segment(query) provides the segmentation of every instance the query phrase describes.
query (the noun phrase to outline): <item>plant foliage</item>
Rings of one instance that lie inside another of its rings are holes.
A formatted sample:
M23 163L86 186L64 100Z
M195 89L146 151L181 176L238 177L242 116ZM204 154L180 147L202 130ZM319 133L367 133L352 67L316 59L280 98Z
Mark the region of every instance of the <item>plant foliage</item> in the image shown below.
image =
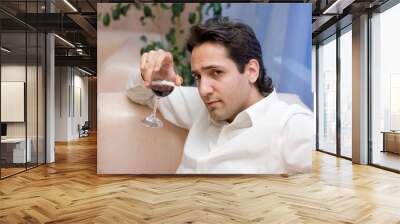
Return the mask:
M113 6L110 12L102 13L98 13L98 19L106 27L110 25L112 21L118 21L124 16L126 16L128 12L132 8L141 12L141 16L139 18L142 26L146 26L149 21L158 27L160 27L156 23L156 14L154 13L156 10L171 11L171 18L170 16L171 25L168 32L164 35L166 43L163 41L150 41L144 34L139 39L146 45L139 50L141 55L152 50L163 49L172 53L177 72L183 77L183 85L193 85L194 80L191 74L190 61L188 58L188 52L186 48L177 42L178 36L186 34L182 28L182 24L187 22L191 26L201 23L203 19L203 14L209 15L211 10L213 16L221 16L223 9L221 3L197 3L197 5L193 11L188 12L187 21L183 21L182 15L185 10L185 3L136 3L119 3ZM230 3L225 6L230 8Z

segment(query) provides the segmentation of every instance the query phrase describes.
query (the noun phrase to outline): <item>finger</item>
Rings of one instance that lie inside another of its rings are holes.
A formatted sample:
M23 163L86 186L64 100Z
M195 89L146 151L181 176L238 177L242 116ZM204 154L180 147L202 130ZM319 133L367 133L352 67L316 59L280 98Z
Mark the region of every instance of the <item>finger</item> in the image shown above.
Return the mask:
M152 50L151 52L150 50L150 54L148 59L148 63L149 67L153 69L154 71L157 61L158 61L159 53L156 51Z
M165 56L165 52L161 50L158 50L157 53L157 59L155 63L155 67L154 71L158 72L161 69L163 61Z
M176 78L175 83L177 86L181 86L183 82L183 78L179 75L177 75Z
M154 68L157 55L156 55L155 51L150 51L148 54L147 59L146 57L145 67L144 71L145 81L150 81L152 77L154 72Z
M152 74L153 70L152 72L152 69L148 69L145 71L144 78L144 85L145 87L149 87Z
M147 82L151 80L152 74L153 71L150 69L145 69L142 74L143 78L144 81Z
M161 62L161 66L160 68L170 80L175 80L177 75L174 68L173 57L173 55L169 52L164 52Z
M141 57L140 66L141 71L145 69L145 66L148 60L148 55L149 55L148 53L144 53Z
M144 54L143 55L141 59L141 73L144 81L151 80L151 71L149 71L150 61L151 56L149 52L148 52Z
M162 66L167 65L173 65L173 55L169 52L165 52L162 63Z

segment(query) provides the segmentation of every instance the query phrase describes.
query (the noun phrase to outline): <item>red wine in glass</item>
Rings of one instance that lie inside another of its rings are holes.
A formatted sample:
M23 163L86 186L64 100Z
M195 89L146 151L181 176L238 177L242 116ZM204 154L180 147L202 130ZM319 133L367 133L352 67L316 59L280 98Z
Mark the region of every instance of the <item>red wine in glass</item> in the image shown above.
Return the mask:
M151 82L150 87L155 94L160 97L164 97L169 95L173 90L175 86L175 85L173 82L165 80L156 80Z
M155 80L150 82L150 87L155 94L156 96L155 98L155 102L152 113L148 116L142 121L145 126L153 128L159 128L163 127L163 122L156 117L156 112L160 97L164 97L170 94L173 90L175 86L174 82L169 81L165 80Z

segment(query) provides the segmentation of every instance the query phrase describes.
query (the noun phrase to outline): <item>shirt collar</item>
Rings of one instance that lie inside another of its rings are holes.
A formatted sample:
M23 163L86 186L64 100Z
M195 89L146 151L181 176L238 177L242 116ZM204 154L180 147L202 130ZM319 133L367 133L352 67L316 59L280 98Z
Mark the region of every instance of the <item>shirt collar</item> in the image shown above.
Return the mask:
M270 94L254 104L248 108L243 112L246 112L247 113L252 123L252 126L255 122L256 124L257 119L263 118L265 116L266 112L271 106L272 103L277 100L277 94L275 90L275 88Z
M239 128L245 128L253 126L257 119L264 116L265 114L266 109L269 108L273 101L277 100L277 95L275 90L273 90L270 94L243 111L239 113L231 123L229 123L225 121L216 121L208 114L209 119L209 123L215 126L219 127L227 125L235 126Z

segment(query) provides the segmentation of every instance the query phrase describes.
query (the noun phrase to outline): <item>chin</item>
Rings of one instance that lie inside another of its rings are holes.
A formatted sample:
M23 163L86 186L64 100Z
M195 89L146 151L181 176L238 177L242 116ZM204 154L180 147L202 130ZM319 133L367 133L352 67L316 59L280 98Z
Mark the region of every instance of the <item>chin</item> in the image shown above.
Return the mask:
M226 121L229 117L224 114L219 113L215 111L214 112L210 112L210 114L213 119L214 120L219 122Z

